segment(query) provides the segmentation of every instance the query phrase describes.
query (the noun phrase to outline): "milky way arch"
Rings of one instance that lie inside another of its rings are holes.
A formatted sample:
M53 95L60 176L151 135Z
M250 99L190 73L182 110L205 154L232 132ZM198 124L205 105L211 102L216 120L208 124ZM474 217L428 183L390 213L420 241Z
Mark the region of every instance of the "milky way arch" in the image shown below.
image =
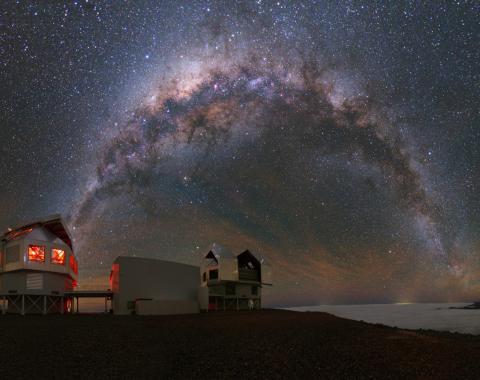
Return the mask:
M175 192L178 198L199 197L206 206L223 216L241 214L245 212L232 199L238 197L238 185L242 188L243 205L250 202L248 209L257 208L259 213L272 211L267 199L280 188L298 187L290 178L298 178L299 172L309 173L318 178L318 158L343 155L347 163L359 163L380 169L382 177L388 177L389 186L405 209L413 213L432 252L438 254L444 251L439 234L434 223L438 216L438 210L427 195L421 176L413 167L413 160L398 132L383 115L375 100L365 94L334 99L336 84L325 76L327 70L310 61L300 64L293 76L284 72L243 66L227 70L210 70L186 92L182 93L172 83L159 90L149 103L138 108L134 116L105 147L89 190L72 216L72 224L80 226L107 201L116 195L130 193L137 203L144 204L145 212L153 212L158 206L157 192ZM316 195L313 191L297 195L305 205ZM277 211L277 219L287 218L293 210ZM254 198L263 199L263 205L259 207ZM267 226L256 226L267 231ZM274 239L274 233L269 233L270 238ZM219 191L219 182L223 188Z

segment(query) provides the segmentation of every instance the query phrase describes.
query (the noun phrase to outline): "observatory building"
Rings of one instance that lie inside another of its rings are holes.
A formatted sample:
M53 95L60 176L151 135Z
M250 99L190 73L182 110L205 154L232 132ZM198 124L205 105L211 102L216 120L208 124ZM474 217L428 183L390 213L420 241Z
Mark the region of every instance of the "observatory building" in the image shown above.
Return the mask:
M262 287L266 285L272 285L272 274L270 266L260 261L248 250L246 250L238 255L234 255L228 250L217 244L213 244L212 248L202 259L200 270L201 274L201 284L199 290L199 299L200 309L205 311L228 310L236 310L261 309Z
M56 215L9 230L0 239L0 301L2 313L33 314L42 314L72 312L79 312L79 298L105 298L105 313L110 299L113 314L159 315L197 313L201 311L261 309L262 287L272 284L270 267L256 257L248 250L236 255L216 244L202 257L200 267L162 260L134 257L120 256L114 261L110 275L111 290L75 290L77 285L78 265L73 250L71 236L60 216Z
M11 229L0 238L0 298L3 312L24 314L33 313L62 313L69 310L71 303L71 298L65 297L65 292L73 291L77 283L78 265L72 247L72 239L61 217L57 215L19 227Z
M187 314L199 312L197 297L199 282L199 267L195 266L161 260L135 257L119 256L113 263L110 278L111 287L113 294L113 314L120 314L154 315L171 314Z

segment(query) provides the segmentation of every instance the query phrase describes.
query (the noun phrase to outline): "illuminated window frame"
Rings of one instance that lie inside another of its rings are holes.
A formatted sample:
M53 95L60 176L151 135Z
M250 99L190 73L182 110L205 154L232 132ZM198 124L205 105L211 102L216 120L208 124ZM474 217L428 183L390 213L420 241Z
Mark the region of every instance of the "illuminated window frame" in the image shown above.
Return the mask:
M51 253L51 263L58 265L65 265L66 261L66 251L62 249L56 248L52 248ZM57 258L61 256L61 260Z
M45 246L32 244L28 246L28 261L35 262L45 262L45 258L46 248ZM38 248L38 253L33 253L35 248Z

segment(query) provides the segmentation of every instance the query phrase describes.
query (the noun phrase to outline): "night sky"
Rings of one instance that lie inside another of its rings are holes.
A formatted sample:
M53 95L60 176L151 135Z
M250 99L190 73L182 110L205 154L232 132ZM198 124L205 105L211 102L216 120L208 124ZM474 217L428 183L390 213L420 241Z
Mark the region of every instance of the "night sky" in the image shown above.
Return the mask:
M2 1L0 9L0 229L54 213L63 213L73 234L79 260L80 287L106 287L113 258L124 254L195 263L214 241L238 253L248 248L271 264L276 285L268 292L270 305L294 305L328 303L452 301L480 299L480 4L472 1L394 1L390 2L328 1L224 1Z

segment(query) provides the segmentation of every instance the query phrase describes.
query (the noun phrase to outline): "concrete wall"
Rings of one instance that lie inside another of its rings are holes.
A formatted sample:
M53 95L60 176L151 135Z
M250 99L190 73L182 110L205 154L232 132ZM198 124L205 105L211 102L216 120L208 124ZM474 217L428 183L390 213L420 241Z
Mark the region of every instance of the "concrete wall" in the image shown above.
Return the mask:
M112 267L112 290L114 294L113 301L113 309L115 314L131 314L135 312L135 303L142 300L166 301L162 307L152 305L146 307L144 301L140 307L141 312L157 310L163 314L172 314L185 309L183 305L189 303L198 303L198 290L200 282L199 267L160 260L130 257L118 257Z

